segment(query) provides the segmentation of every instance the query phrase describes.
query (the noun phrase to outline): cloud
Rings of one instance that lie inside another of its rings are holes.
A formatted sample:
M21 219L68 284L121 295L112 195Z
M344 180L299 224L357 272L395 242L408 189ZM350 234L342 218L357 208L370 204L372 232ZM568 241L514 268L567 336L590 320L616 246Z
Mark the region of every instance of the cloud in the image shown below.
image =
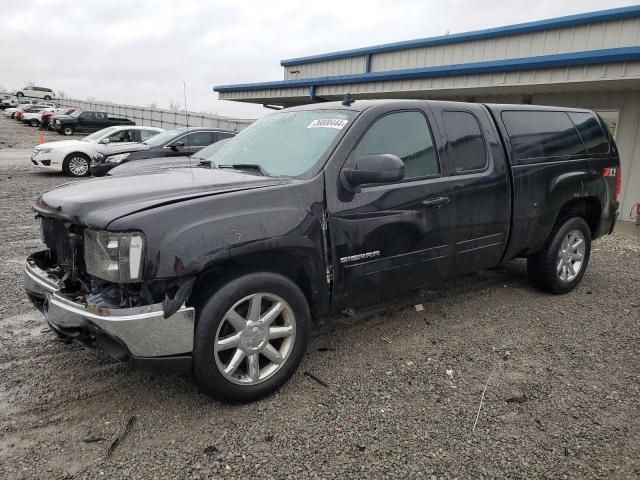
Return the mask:
M143 105L156 104L167 107L171 100L183 101L183 79L187 84L189 108L228 116L255 117L266 113L262 106L220 101L212 90L213 85L282 79L281 59L378 44L479 29L631 4L634 2L603 0L574 0L563 2L531 2L527 0L480 2L469 0L439 1L409 0L354 2L327 0L320 2L281 1L256 2L182 0L73 2L55 0L4 1L2 9L3 26L0 30L0 86L18 89L29 79L72 96Z

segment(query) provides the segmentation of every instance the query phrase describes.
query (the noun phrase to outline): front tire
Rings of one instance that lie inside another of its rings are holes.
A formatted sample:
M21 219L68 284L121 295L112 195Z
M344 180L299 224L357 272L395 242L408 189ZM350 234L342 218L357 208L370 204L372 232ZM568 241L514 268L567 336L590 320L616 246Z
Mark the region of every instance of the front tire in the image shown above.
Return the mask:
M21 92L17 92L16 95L17 98L21 98L25 95Z
M90 160L88 156L84 154L80 153L73 153L66 157L63 163L63 172L74 177L84 177L90 175Z
M591 231L585 220L579 217L572 217L560 222L555 226L544 247L537 253L528 257L527 262L527 270L530 281L538 289L552 293L561 294L571 291L579 284L587 268L590 256L591 246Z
M32 127L37 127L41 124L40 123L37 119L33 119L29 121L29 125Z
M74 128L72 127L66 126L61 129L61 133L65 135L65 136L69 136L73 134L74 132Z
M199 386L207 395L220 400L232 402L245 402L257 400L273 392L286 382L296 370L305 353L310 329L310 310L304 295L298 286L284 276L270 273L254 273L242 276L228 282L212 294L199 312L194 344L193 359L194 375Z
M44 100L49 101L51 100L51 96L47 95L45 97L44 95Z

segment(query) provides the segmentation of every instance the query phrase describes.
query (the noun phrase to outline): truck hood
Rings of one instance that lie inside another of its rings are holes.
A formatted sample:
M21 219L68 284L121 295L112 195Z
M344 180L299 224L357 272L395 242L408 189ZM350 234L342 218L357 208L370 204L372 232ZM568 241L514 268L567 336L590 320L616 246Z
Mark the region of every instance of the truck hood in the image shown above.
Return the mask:
M57 187L43 194L36 202L34 209L41 215L62 218L73 223L93 228L104 229L113 221L127 215L159 206L192 199L266 187L290 183L296 181L289 178L273 178L243 173L239 171L195 168L180 168L159 173L143 175L108 177L71 183Z
M107 176L130 175L138 175L144 173L158 173L163 170L170 169L190 167L196 168L197 167L201 168L200 159L187 156L177 156L175 157L166 157L143 159L124 163L115 167L107 172Z

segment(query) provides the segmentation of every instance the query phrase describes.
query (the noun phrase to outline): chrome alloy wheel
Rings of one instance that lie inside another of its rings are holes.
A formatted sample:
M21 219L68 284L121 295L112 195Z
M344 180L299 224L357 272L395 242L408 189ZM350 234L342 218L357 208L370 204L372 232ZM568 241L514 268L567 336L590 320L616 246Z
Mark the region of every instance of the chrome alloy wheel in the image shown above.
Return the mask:
M584 260L586 245L585 239L583 233L579 230L572 230L566 235L561 244L557 257L557 273L561 281L569 283L574 280L578 275L582 267Z
M296 331L296 321L292 308L279 296L267 293L256 293L241 299L227 311L216 333L214 345L214 355L217 366L226 379L236 384L247 385L259 384L274 375L285 363L293 348Z
M80 156L76 156L69 159L68 166L69 171L75 176L85 176L89 169L89 164L86 158Z

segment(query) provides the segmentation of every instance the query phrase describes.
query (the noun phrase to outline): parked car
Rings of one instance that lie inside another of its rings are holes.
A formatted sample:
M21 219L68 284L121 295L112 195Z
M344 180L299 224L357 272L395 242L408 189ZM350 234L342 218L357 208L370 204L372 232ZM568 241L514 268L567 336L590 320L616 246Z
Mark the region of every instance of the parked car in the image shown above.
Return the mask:
M19 119L21 121L33 127L37 127L41 125L42 119L44 113L49 113L53 114L57 110L52 107L44 107L46 108L31 109L23 112Z
M91 132L100 130L109 126L124 125L134 125L136 123L127 118L111 117L105 112L77 110L69 115L56 115L53 126L59 133L69 136L76 132Z
M16 111L21 108L26 108L38 102L33 101L35 102L28 102L20 103L14 106L3 109L3 114L5 117L9 117L13 118Z
M200 388L210 396L232 401L252 401L274 391L291 376L304 356L312 319L398 295L402 291L495 266L519 257L527 258L529 278L536 287L555 294L570 292L580 283L589 262L592 240L613 231L620 198L621 174L617 147L602 120L590 110L564 108L409 100L387 100L313 104L287 109L259 119L220 149L213 158L218 169L178 169L140 176L123 176L69 184L44 193L35 203L47 249L27 257L24 283L30 297L60 336L103 349L121 361L180 367L192 371Z
M64 172L70 176L80 177L89 175L90 160L99 146L109 144L115 144L145 141L165 130L154 127L132 126L111 126L78 140L68 140L44 143L35 147L32 153L31 162L35 167Z
M19 108L16 110L13 118L18 121L22 121L25 113L29 113L40 112L46 109L50 109L53 110L56 106L52 106L43 104L33 104L28 106Z
M56 114L63 115L69 115L79 109L75 107L67 107L59 110L61 111L55 111L43 112L41 121L43 129L49 129L53 130L52 123L53 118Z
M14 95L19 98L24 97L41 98L45 100L51 100L56 98L55 92L50 88L35 86L25 86L23 89L19 90Z
M15 107L20 103L17 98L9 95L5 95L1 100L0 98L0 109L3 109Z
M126 162L118 165L107 172L106 176L137 175L147 173L157 173L163 170L179 168L215 168L215 164L212 159L217 151L224 145L232 139L230 138L221 140L202 149L190 156L166 157L143 159L132 162Z
M208 128L188 128L184 127L166 131L139 145L130 145L117 149L112 149L107 152L98 150L92 162L91 173L95 176L103 176L112 168L120 164L142 159L181 156L187 156L195 153L204 147L221 140L234 136L235 132Z

